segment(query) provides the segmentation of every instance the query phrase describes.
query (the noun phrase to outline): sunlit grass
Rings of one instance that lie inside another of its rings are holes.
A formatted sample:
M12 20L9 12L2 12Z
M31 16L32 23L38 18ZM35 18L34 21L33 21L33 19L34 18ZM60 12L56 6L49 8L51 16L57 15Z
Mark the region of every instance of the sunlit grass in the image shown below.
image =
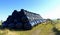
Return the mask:
M58 23L55 24L55 28L60 31L60 20L59 20L54 21Z
M53 29L53 25L49 23L50 24L48 24L41 30L40 35L53 35L55 33L51 30Z
M55 26L60 32L60 23L56 23L58 24L55 24Z
M1 21L0 24L1 26Z

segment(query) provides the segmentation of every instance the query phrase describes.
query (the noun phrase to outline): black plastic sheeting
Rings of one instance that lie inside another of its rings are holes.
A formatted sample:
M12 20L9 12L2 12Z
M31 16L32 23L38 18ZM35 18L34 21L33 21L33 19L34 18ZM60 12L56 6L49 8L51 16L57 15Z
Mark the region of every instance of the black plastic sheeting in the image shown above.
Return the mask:
M13 29L32 29L32 27L36 25L41 23L42 21L43 23L43 18L38 14L27 11L28 10L21 9L21 11L14 10L12 14L13 15L9 15L6 21L5 20L2 24L3 27Z

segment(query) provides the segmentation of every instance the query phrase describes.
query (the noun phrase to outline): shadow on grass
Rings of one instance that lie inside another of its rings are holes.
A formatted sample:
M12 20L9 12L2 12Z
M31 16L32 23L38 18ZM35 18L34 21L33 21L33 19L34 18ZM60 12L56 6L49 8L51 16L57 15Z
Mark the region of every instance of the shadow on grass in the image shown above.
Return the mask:
M25 29L21 29L13 28L15 29L6 28L9 29L11 31L28 31L32 29L27 30Z
M60 31L55 28L53 28L53 32L55 32L55 35L60 35Z
M6 28L3 28L0 24L0 30L4 30Z
M7 28L3 28L0 24L0 30L3 30L7 29L11 31L28 31L32 29L27 30L23 29L19 29L13 28L15 29Z

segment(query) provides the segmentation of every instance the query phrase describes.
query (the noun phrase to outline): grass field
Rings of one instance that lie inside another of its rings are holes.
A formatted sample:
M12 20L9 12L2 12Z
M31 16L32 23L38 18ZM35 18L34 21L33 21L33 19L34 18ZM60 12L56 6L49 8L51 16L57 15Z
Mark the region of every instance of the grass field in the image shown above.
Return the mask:
M45 23L47 22L40 24L32 29L33 30L21 31L12 31L7 29L1 30L0 31L0 35L57 35L56 32L57 34L56 30L54 33L53 28L55 27L59 30L60 30L60 28L59 23L55 24L51 24L51 22L49 22ZM58 34L59 33L60 33L59 31Z

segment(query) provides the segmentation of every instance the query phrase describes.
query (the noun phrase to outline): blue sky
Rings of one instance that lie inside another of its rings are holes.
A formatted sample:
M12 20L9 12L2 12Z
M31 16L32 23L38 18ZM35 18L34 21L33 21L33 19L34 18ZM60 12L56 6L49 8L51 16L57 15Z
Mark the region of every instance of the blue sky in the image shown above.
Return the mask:
M23 9L36 13L40 14L43 18L48 18L53 19L60 18L60 0L0 0L0 20L6 20L9 15L11 15L14 10L18 10L18 11L23 8Z

